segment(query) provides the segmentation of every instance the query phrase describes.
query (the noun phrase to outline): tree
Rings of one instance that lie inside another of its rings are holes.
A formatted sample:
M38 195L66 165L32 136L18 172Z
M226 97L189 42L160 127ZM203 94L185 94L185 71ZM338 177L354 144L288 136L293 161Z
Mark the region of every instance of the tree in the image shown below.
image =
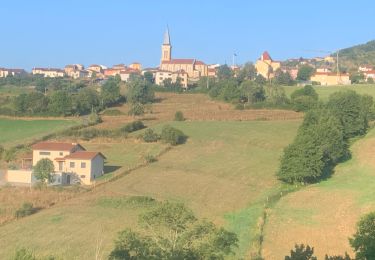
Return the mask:
M222 228L218 228L212 223L205 221L200 221L196 218L191 210L186 208L183 204L165 202L158 205L153 209L140 216L140 223L147 235L142 235L134 232L128 229L120 233L118 238L115 243L115 247L110 255L110 259L114 260L127 259L189 259L193 260L197 259L222 259L226 256L233 253L232 249L237 245L238 240L235 234L227 231Z
M240 82L243 82L245 80L253 80L256 78L256 74L257 75L255 66L251 63L249 62L244 65L239 72L237 78Z
M70 115L72 112L72 101L70 96L67 91L60 90L55 92L51 95L49 104L48 105L48 109L51 114L63 116Z
M107 107L112 105L116 103L120 100L120 83L117 78L111 77L102 85L101 90L101 95L102 103L103 107Z
M341 122L344 130L345 138L350 138L356 136L365 134L368 128L368 124L369 118L371 114L373 103L372 97L368 96L362 96L358 94L354 91L341 91L332 94L329 99L327 106Z
M97 109L98 108L100 104L99 97L96 91L92 89L88 88L84 88L78 92L78 95L76 95L74 100L75 106L76 111L81 115L90 113L93 109Z
M260 74L258 74L255 79L255 82L260 85L265 85L267 83L267 79Z
M144 115L145 111L144 105L140 103L131 103L130 109L128 113L130 115L135 116L139 116Z
M344 135L343 127L338 119L328 110L313 110L306 115L304 120L293 143L286 148L281 159L281 163L278 175L279 179L288 183L313 183L332 173L333 166L348 155L348 145Z
M43 183L49 182L53 182L53 178L54 166L53 162L49 159L48 158L44 158L44 159L39 160L33 169L33 173L36 179L40 180Z
M175 116L174 120L177 121L185 121L185 119L183 113L181 111L177 111L175 114Z
M375 211L365 216L361 218L361 219L357 225L357 230L353 237L349 239L349 241L356 254L356 260L362 260L375 259Z
M246 98L248 103L252 103L261 102L265 100L265 92L263 87L253 81L246 80L241 83L240 88L242 93L245 97Z
M314 254L314 250L313 246L312 249L308 244L307 246L303 245L304 244L298 245L296 243L294 250L291 250L290 254L292 255L288 256L285 256L285 260L317 260L317 258L312 254Z
M319 97L315 90L312 86L307 85L304 88L296 90L291 94L291 99L293 104L296 111L306 111L311 109L317 106Z
M223 65L219 67L218 68L217 72L217 76L219 80L227 80L233 77L233 72L229 66L225 64L226 65Z
M314 72L314 68L310 66L306 65L303 66L298 69L297 79L302 81L306 81L310 80L310 79Z
M148 71L147 70L144 74L144 77L145 81L151 84L155 83L154 82L154 77L152 72Z
M275 84L287 86L290 86L294 84L294 81L289 73L290 72L284 72L279 69L275 72L275 76L274 80Z
M135 103L145 104L150 103L154 100L154 92L151 88L151 86L148 82L144 81L137 80L128 84L128 91L127 98L129 102L134 104Z

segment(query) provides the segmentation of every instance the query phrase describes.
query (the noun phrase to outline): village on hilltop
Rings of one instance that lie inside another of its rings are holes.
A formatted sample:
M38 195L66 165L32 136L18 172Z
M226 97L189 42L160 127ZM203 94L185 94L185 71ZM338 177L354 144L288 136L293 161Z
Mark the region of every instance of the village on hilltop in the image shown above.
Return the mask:
M152 74L155 85L163 86L166 80L176 84L177 80L181 86L186 89L191 85L195 83L202 77L216 77L220 64L214 64L208 65L203 61L193 58L174 58L172 55L172 47L169 29L167 29L164 35L163 42L161 48L161 57L160 66L153 68L143 68L139 62L134 62L128 65L122 64L113 65L111 68L103 65L93 64L86 68L81 64L72 64L66 65L64 69L58 68L32 68L31 75L38 75L47 78L59 78L68 77L74 79L94 79L98 81L104 80L110 77L119 75L123 82L127 82L134 75L144 75L148 73ZM297 79L299 69L304 66L310 66L314 71L309 81L302 82L303 85L309 84L326 86L335 85L351 85L350 73L346 72L341 72L336 69L337 62L335 57L331 56L324 57L289 59L285 61L274 61L266 50L255 63L257 74L262 76L267 80L271 80L276 77L281 72L289 74L292 81ZM364 64L360 66L356 72L360 74L364 81L373 81L375 78L375 70L374 66ZM0 68L0 78L11 76L24 75L29 74L23 69ZM229 68L236 74L242 68L233 63Z

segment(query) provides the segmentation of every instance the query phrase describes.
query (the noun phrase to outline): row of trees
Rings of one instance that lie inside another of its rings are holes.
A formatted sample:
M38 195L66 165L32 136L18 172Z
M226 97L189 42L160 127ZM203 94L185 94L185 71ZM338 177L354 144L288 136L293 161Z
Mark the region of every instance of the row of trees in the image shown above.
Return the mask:
M373 110L374 106L372 97L365 95L362 96L353 91L345 91L335 93L330 96L327 104L320 104L307 112L303 122L293 143L286 148L282 157L278 177L283 181L289 183L313 183L330 175L334 166L339 162L349 156L348 143L349 139L358 136L365 134L368 128L368 122L373 116ZM315 94L311 93L307 97L315 98Z
M102 85L99 92L91 88L87 87L82 88L77 91L59 90L46 94L39 92L32 92L28 94L23 93L14 98L13 102L14 112L17 115L38 115L59 116L80 115L87 114L94 110L98 111L123 101L125 99L120 94L120 82L118 78L110 78Z

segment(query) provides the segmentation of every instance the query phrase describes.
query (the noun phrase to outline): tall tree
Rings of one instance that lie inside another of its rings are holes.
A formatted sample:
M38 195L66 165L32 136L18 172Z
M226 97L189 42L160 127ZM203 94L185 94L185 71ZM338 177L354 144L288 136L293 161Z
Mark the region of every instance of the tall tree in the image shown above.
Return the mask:
M220 66L217 71L217 76L219 80L225 80L229 79L233 77L233 72L229 66L225 64L225 65Z

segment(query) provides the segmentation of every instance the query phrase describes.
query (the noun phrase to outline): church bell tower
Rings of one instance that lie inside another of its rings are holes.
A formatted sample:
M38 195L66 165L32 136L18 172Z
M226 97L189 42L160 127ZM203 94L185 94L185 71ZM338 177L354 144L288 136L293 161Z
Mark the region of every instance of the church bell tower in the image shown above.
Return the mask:
M172 52L172 47L170 41L169 29L167 27L167 29L164 35L164 38L162 46L162 53L161 62L166 61L170 61L172 56L171 50Z

